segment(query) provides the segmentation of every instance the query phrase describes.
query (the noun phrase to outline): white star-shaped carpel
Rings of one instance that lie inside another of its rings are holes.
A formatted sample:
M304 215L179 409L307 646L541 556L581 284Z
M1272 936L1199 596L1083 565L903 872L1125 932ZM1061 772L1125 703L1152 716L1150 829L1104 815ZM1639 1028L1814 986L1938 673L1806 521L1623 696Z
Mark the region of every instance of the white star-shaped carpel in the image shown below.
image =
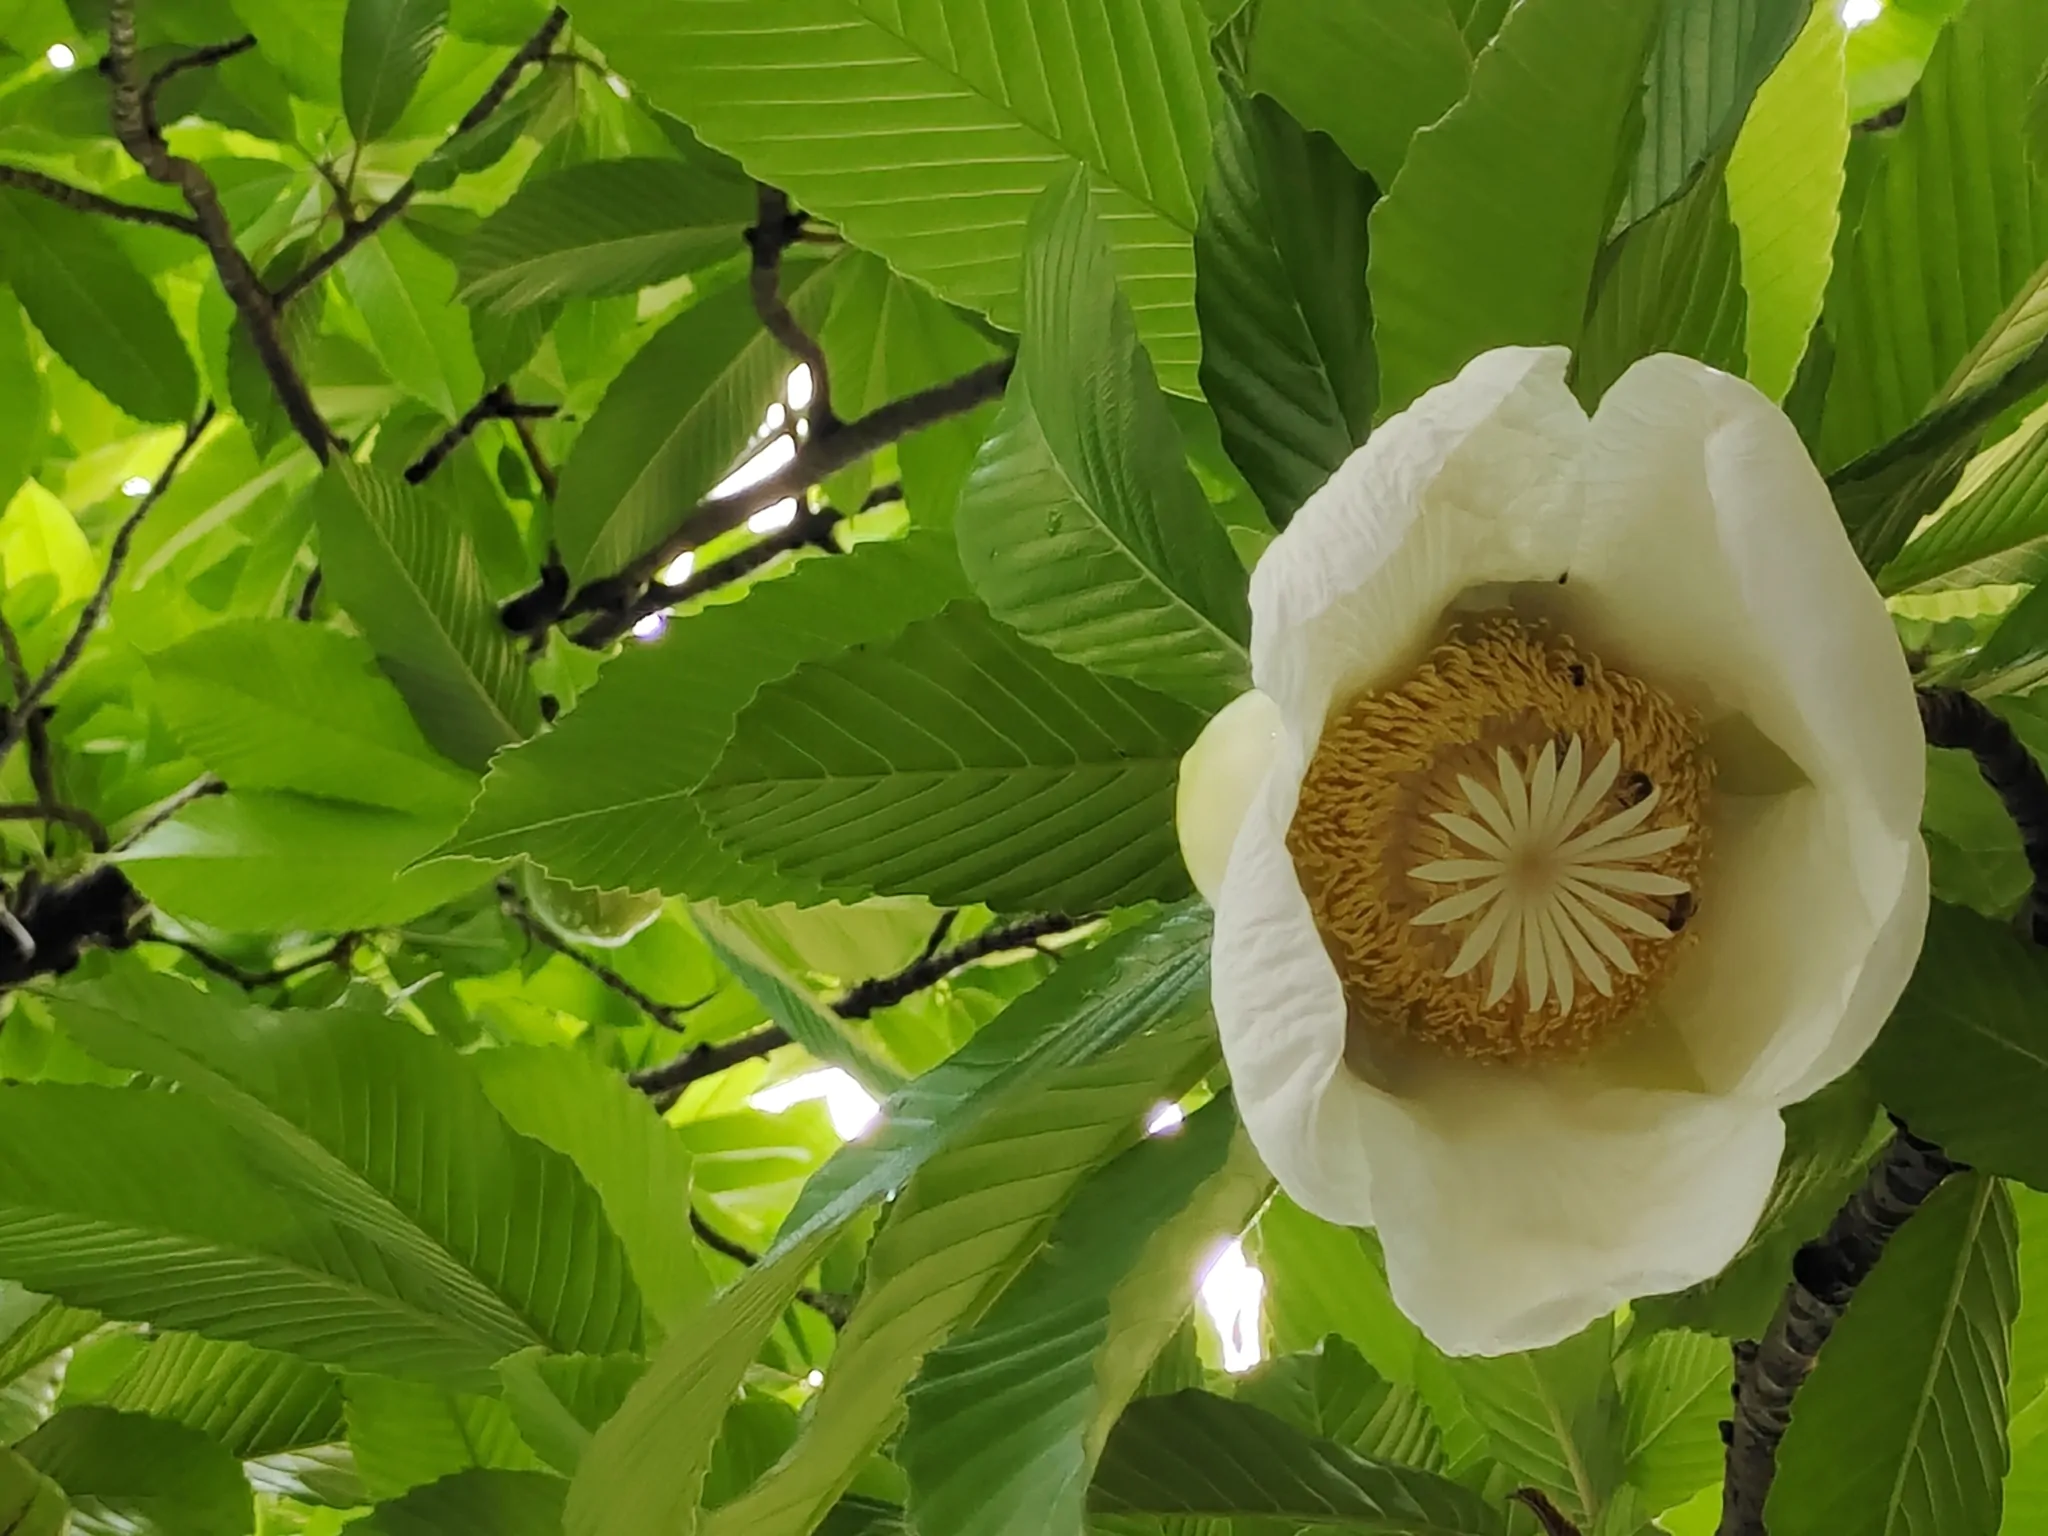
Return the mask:
M1434 903L1412 920L1419 926L1441 925L1479 914L1446 975L1460 977L1491 956L1491 971L1484 1007L1497 1005L1520 979L1532 1012L1554 996L1559 1014L1570 1014L1579 976L1604 996L1612 995L1612 968L1632 975L1639 969L1618 929L1657 942L1672 936L1665 922L1626 897L1675 898L1691 889L1684 880L1633 866L1679 846L1693 831L1688 825L1638 832L1657 807L1662 792L1653 785L1641 801L1587 825L1620 773L1620 745L1611 744L1590 773L1584 772L1582 741L1574 734L1561 758L1554 743L1543 745L1526 775L1504 748L1497 751L1497 787L1458 775L1470 812L1435 813L1431 819L1473 852L1468 856L1428 862L1409 871L1417 881L1465 888Z

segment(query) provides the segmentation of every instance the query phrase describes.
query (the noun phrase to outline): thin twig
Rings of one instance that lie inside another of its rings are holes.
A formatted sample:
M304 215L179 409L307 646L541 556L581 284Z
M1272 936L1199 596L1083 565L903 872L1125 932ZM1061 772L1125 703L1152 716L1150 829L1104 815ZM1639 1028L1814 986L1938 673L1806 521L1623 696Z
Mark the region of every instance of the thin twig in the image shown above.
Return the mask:
M1775 1474L1777 1450L1790 1422L1794 1398L1856 1290L1877 1263L1890 1239L1950 1174L1962 1168L1937 1147L1899 1129L1861 1187L1840 1210L1822 1237L1801 1247L1794 1259L1792 1281L1763 1341L1737 1343L1733 1418L1722 1426L1727 1447L1720 1536L1765 1536L1764 1510Z
M692 1231L704 1245L723 1256L750 1268L760 1263L760 1254L717 1232L693 1206L689 1215ZM836 1328L843 1327L852 1307L849 1298L835 1293L818 1291L808 1287L799 1287L794 1293L797 1300L819 1312Z
M539 445L530 420L523 416L514 416L512 423L530 467L547 501L551 504L557 500L558 490L557 476Z
M291 425L322 464L326 462L334 439L285 343L277 304L238 241L211 176L195 161L171 153L154 120L148 85L136 78L135 0L114 0L108 13L109 45L103 65L113 83L111 115L115 136L152 181L180 189L192 212L226 294L232 302Z
M573 599L566 616L626 608L658 573L679 555L743 524L752 515L807 490L903 437L999 398L1009 379L1015 360L1004 358L984 365L960 377L884 405L824 437L810 437L787 465L744 489L699 501L664 539L613 576L586 585Z
M2033 880L2021 921L2033 942L2048 944L2048 777L2004 719L1971 694L1955 689L1921 689L1917 696L1924 733L1932 746L1969 751L1975 759L1981 776L1997 795L2017 829Z
M767 331L810 372L812 391L807 413L812 441L829 436L841 425L833 410L828 362L823 347L798 322L780 293L780 269L783 252L802 235L804 215L793 210L786 193L766 183L757 184L757 222L744 232L751 252L750 283L753 304Z
M92 842L96 851L105 852L108 846L106 830L100 822L83 809L59 802L52 798L29 804L0 804L0 821L33 820L59 821L74 827L86 835Z
M365 936L358 932L344 933L314 956L259 972L248 970L192 941L175 937L153 929L140 935L141 941L160 943L180 950L208 969L247 990L276 985L308 971L330 964L347 964Z
M709 996L679 1006L661 1003L611 968L585 954L562 938L531 912L509 880L501 880L497 886L502 910L535 942L566 957L611 989L629 1000L659 1026L673 1032L684 1032L688 1027L682 1016L711 1000Z
M689 1085L747 1061L754 1060L792 1043L789 1035L779 1026L771 1025L720 1044L701 1044L665 1063L628 1074L628 1084L656 1099L663 1109Z
M1510 1499L1523 1505L1531 1511L1546 1536L1582 1536L1579 1527L1542 1491L1533 1487L1522 1487L1511 1494Z
M309 622L314 616L317 600L324 582L324 572L316 565L309 575L294 605L293 616L297 622Z
M342 236L285 283L274 296L280 309L340 263L353 249L402 214L420 190L416 181L410 177L394 192L362 218L345 227ZM482 123L503 104L528 66L545 59L568 20L568 12L558 5L551 12L538 31L515 53L476 102L443 141L444 147Z
M454 451L488 420L544 419L556 414L560 407L553 405L524 403L514 400L509 383L500 383L484 394L405 471L404 477L409 483L418 484L429 478Z
M212 67L254 48L257 40L252 34L246 34L230 41L207 46L175 58L154 71L143 86L141 103L145 122L153 134L160 130L157 108L157 99L163 87L179 75L195 69Z
M935 952L929 949L920 959L891 976L862 981L831 1006L840 1017L848 1019L866 1018L881 1008L898 1003L968 965L1006 951L1036 947L1038 940L1074 929L1093 919L1050 914L988 929L956 947Z
M126 851L149 833L170 820L189 805L202 798L227 793L228 785L211 773L205 773L153 807L143 821L124 835L116 845L114 851Z
M203 238L198 221L183 214L130 203L82 188L25 167L0 164L0 186L30 192L77 211L98 214L130 222L166 228L195 239Z

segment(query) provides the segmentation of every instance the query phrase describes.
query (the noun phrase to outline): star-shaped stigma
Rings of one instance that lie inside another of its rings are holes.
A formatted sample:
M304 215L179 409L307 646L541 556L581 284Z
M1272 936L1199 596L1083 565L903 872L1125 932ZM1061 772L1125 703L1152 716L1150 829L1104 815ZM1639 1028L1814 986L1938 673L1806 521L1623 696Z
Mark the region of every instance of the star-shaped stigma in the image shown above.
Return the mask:
M1498 1004L1520 979L1531 1013L1553 996L1559 1015L1569 1015L1580 976L1605 997L1614 991L1610 968L1634 975L1639 967L1620 931L1658 942L1672 937L1666 921L1627 898L1673 898L1689 892L1688 882L1636 866L1681 845L1693 830L1685 825L1638 832L1661 801L1656 786L1628 807L1589 822L1619 777L1620 747L1613 743L1588 773L1581 742L1574 734L1561 758L1554 743L1544 744L1526 773L1505 749L1497 750L1498 783L1492 787L1462 773L1457 780L1471 812L1435 813L1431 819L1472 853L1422 864L1408 871L1419 882L1465 887L1430 906L1412 920L1417 925L1435 927L1477 915L1446 975L1460 977L1491 957L1485 1008Z

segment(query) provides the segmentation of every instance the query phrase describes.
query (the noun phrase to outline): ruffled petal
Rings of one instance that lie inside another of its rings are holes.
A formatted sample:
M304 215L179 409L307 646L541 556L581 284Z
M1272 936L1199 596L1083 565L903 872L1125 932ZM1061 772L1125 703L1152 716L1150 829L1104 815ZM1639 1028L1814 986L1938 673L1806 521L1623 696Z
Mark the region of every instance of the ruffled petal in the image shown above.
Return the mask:
M1448 606L1470 587L1556 578L1576 543L1576 474L1588 427L1585 415L1563 382L1568 355L1563 349L1503 348L1483 355L1380 427L1303 506L1261 559L1251 584L1253 676L1278 703L1291 731L1319 733L1332 700L1397 677L1426 651Z
M1589 1072L1538 1074L1469 1068L1450 1072L1402 1105L1402 1115L1377 1115L1364 1122L1373 1166L1399 1172L1374 1180L1374 1208L1395 1301L1435 1345L1452 1354L1497 1354L1544 1347L1567 1337L1627 1300L1695 1285L1721 1271L1746 1242L1767 1200L1782 1149L1784 1127L1775 1109L1753 1100L1615 1087Z
M1210 720L1182 760L1176 794L1176 820L1183 857L1196 889L1214 905L1237 832L1269 769L1277 747L1280 725L1278 707L1265 695L1253 689L1235 699Z

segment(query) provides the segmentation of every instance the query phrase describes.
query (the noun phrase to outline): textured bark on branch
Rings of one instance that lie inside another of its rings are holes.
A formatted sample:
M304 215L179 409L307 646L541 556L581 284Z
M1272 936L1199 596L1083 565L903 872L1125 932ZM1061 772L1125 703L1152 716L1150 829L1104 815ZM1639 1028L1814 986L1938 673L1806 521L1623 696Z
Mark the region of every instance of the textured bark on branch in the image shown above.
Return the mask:
M2048 943L2048 777L2005 720L1972 695L1956 689L1924 689L1917 695L1924 732L1931 746L1967 750L1975 758L1981 776L2000 799L2018 831L2033 880L2021 918L2024 930L2035 943Z
M73 185L29 168L0 164L0 186L27 191L74 210L169 229L196 239L203 238L198 221L186 215L126 202Z

